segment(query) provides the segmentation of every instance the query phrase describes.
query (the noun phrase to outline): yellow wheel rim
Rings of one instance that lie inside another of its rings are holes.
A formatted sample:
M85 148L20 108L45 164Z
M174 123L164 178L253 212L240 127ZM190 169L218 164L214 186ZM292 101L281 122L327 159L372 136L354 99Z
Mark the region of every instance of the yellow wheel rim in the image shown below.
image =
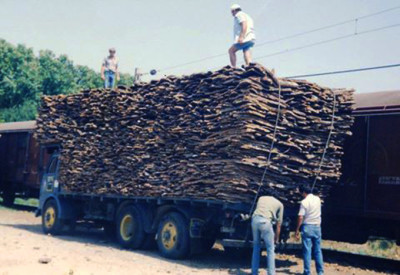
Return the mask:
M177 229L175 224L171 222L167 222L163 227L161 233L162 243L164 247L168 250L170 250L174 248L177 242Z
M49 229L53 227L56 219L56 212L54 208L55 207L49 207L46 209L45 216L44 214L45 222L44 220L45 227Z
M121 221L120 228L120 234L121 236L124 241L128 241L132 238L134 229L134 221L132 216L130 215L125 215Z

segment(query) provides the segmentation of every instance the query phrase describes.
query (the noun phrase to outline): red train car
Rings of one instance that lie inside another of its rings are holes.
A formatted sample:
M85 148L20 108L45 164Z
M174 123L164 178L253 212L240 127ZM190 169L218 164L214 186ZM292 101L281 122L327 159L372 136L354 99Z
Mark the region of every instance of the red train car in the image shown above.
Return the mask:
M35 121L20 122L4 123L0 124L0 192L2 196L4 204L9 205L13 204L16 195L24 197L33 197L38 198L40 185L40 148L33 136L33 132L35 128Z
M345 153L342 160L342 176L338 184L333 188L326 205L327 214L325 230L325 237L332 239L362 243L366 241L369 236L373 235L382 236L398 240L400 239L400 91L390 91L359 94L355 95L356 108L353 113L355 117L355 123L352 129L353 135L345 142L344 149Z

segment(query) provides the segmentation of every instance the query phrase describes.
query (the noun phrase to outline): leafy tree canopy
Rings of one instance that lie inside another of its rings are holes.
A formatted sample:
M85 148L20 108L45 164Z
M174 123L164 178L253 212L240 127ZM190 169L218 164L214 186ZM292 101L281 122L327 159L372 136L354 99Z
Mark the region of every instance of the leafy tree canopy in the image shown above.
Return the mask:
M65 55L56 56L51 50L44 50L40 51L38 56L35 55L32 49L22 45L15 46L0 38L0 122L5 122L29 120L35 119L41 95L46 95L69 94L78 92L83 89L103 87L103 83L99 73L86 66L76 65ZM132 77L128 74L121 74L120 85L132 85Z

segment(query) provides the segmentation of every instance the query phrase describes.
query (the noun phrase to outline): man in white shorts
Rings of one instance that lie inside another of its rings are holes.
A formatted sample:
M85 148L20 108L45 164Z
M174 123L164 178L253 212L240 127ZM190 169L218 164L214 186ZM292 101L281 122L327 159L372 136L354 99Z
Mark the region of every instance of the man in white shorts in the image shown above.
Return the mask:
M230 61L232 67L236 67L236 51L243 50L244 58L246 65L249 65L252 59L251 53L251 49L254 45L255 41L255 37L253 19L247 14L243 12L238 4L231 5L231 12L234 18L234 44L230 47L229 51Z

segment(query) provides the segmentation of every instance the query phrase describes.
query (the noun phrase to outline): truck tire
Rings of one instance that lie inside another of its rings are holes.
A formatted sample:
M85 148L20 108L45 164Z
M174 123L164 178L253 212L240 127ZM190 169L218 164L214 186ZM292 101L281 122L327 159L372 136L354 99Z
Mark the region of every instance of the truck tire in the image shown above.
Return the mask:
M174 259L181 259L189 256L190 247L189 224L187 220L180 214L176 212L171 212L164 215L159 225L157 235L157 242L158 248L160 252L164 257Z
M141 248L144 241L145 235L143 224L140 212L136 207L131 205L132 206L127 206L122 208L117 215L116 228L117 234L117 239L120 245L125 248L137 249Z
M48 201L47 201L44 206L42 212L42 229L45 234L58 235L61 233L63 225L63 221L59 218L59 211L57 203L52 199Z
M2 199L3 197L3 204L8 207L10 207L14 205L15 198L15 194L14 190L10 189L5 189L3 192Z

